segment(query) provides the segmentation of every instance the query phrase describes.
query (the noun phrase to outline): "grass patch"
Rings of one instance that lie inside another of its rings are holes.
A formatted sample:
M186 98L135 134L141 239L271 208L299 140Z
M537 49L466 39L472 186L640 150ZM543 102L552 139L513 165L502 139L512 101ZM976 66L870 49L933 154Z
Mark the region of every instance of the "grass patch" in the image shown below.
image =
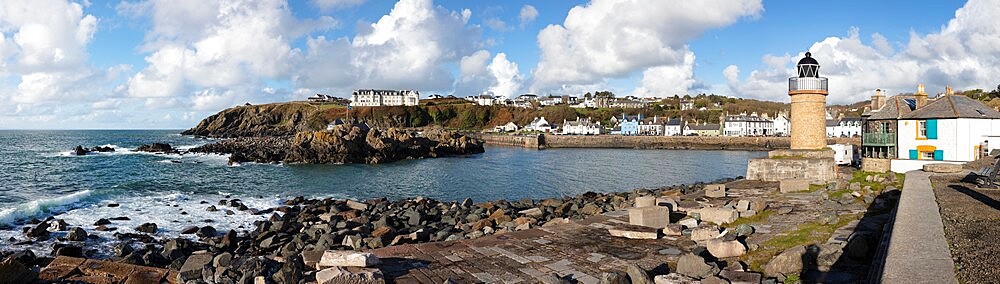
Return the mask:
M744 224L749 224L760 223L765 221L773 214L773 210L765 210L756 214L756 215L744 218L740 218L733 222L726 225L733 227Z
M763 271L763 266L775 256L788 249L796 246L803 245L817 244L825 242L837 228L844 226L848 223L859 218L857 214L842 215L835 224L829 225L817 222L811 222L802 224L798 227L792 230L776 236L760 244L757 249L749 252L740 259L749 264L752 271Z
M792 275L788 275L783 283L788 284L796 284L801 283L801 279L799 274L790 274Z
M848 189L842 189L844 190L840 190L832 192L829 193L829 198L832 199L838 199L844 196L844 195L848 195L852 193L852 190Z
M862 188L866 186L870 186L873 192L879 193L883 191L887 186L891 185L898 189L902 189L903 181L905 175L897 173L879 173L860 171L855 171L852 178L848 181L852 183L856 182L860 183ZM896 178L894 183L889 182L884 183L874 182L870 182L866 181L869 176L880 176L885 177L888 182L889 174L890 175L895 175Z

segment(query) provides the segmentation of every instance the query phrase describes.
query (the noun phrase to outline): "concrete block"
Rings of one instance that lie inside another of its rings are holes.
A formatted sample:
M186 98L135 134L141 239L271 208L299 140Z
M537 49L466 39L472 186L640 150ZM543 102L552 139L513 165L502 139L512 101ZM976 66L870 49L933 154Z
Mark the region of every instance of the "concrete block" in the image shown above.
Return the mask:
M323 254L317 266L326 267L372 267L377 265L381 262L378 257L371 253L363 253L351 251L331 250L327 250Z
M669 224L663 228L662 231L665 236L682 236L683 226L679 224Z
M656 206L662 206L667 207L672 211L677 211L678 209L678 204L673 198L663 197L659 197L657 198L656 199Z
M724 208L703 208L696 211L700 214L700 218L702 222L708 222L717 224L721 225L722 224L734 222L738 219L739 215L738 211L734 209Z
M359 269L349 270L342 267L333 267L321 270L316 273L316 282L320 284L338 284L342 283L371 284L377 283L379 284L386 283L383 274L377 269Z
M933 164L927 164L923 165L923 171L927 172L938 173L957 173L962 171L962 165L960 164L935 163Z
M691 238L694 242L699 242L718 238L721 236L718 226L706 226L702 227L694 228L691 233Z
M709 184L704 187L706 197L715 198L719 198L726 197L726 188L724 184Z
M736 204L735 209L740 212L744 212L750 210L750 203L752 203L748 200L739 200Z
M608 229L610 235L616 237L621 237L631 239L657 239L659 236L657 230L653 229L636 229L616 228Z
M645 207L649 207L656 206L656 197L652 196L640 196L635 199L635 205L634 207L638 208Z
M781 193L799 192L804 191L808 191L812 181L805 179L785 179L779 181L779 189Z
M686 217L679 220L677 224L684 226L686 228L693 228L698 226L699 222L698 220L690 217Z
M670 209L666 207L652 206L654 207L645 207L628 209L629 215L629 223L633 225L643 226L655 228L662 228L669 224Z

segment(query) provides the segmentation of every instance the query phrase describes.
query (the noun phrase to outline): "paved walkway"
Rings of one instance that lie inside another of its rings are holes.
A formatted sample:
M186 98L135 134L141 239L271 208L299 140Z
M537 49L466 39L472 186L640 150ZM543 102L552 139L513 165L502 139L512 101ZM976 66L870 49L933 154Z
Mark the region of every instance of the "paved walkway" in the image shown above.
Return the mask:
M922 171L911 171L906 174L904 185L896 213L883 270L881 277L882 283L958 283L954 271L954 265L944 232L943 224L933 190L929 178L930 174Z
M647 270L651 270L670 261L675 262L685 248L695 245L691 240L663 238L656 240L635 240L611 237L606 228L621 225L625 217L594 216L585 220L475 239L396 246L379 249L372 251L383 260L382 272L396 283L442 283L449 278L460 283L539 283L542 278L554 273L562 277L575 279L580 283L598 283L598 279L604 271L624 271L624 264L634 263Z

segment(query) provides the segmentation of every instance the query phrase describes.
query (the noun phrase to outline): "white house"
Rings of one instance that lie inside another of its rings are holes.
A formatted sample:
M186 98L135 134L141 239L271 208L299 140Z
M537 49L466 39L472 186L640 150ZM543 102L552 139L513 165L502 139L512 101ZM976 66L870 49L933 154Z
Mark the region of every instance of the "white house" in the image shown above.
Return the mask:
M497 98L490 94L482 94L480 95L468 97L467 100L475 102L477 105L488 106L499 104L502 99Z
M1000 145L990 145L987 141L992 136L1000 134L1000 113L985 105L977 100L964 96L956 95L946 95L897 119L897 155L898 159L914 160L949 161L964 162L976 160L986 153ZM899 169L894 160L893 171Z
M727 116L724 118L723 129L723 136L767 136L774 135L774 124L772 120L759 116L755 113L748 115L744 113L740 115Z
M543 117L535 117L531 123L523 127L523 130L528 131L533 131L550 132L552 129L552 125Z
M695 106L693 102L689 101L681 101L679 104L679 106L680 110L684 111L685 110L690 110L695 108Z
M664 131L664 136L679 136L684 135L685 124L683 120L679 118L671 119L665 122Z
M653 136L659 136L663 135L665 119L659 119L656 115L652 118L647 118L643 119L638 122L638 135Z
M576 121L569 121L565 120L562 129L562 134L573 135L598 135L602 133L603 128L599 122L592 122L590 118L586 118L582 119L578 117Z
M777 114L775 118L772 120L774 129L774 136L790 136L790 122L786 114L782 112Z
M494 129L495 132L516 132L519 128L517 125L512 122L508 122L507 124L496 126Z
M350 106L415 106L419 104L419 93L414 90L378 90L369 89L365 90L356 90L352 93Z
M827 120L826 127L827 137L849 137L860 136L862 132L862 120L859 118L844 118L837 120Z

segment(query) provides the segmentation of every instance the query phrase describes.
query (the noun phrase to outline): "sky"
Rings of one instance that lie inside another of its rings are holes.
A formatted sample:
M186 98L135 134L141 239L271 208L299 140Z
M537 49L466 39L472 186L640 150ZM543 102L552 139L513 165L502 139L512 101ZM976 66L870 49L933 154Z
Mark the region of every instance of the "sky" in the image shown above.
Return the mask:
M424 97L434 94L464 96L488 93L509 98L525 93L565 95L609 89L620 96L659 97L704 93L787 102L787 78L793 75L794 65L807 50L821 63L821 75L830 78L829 103L842 104L865 100L878 88L893 94L914 91L918 83L926 84L928 92L941 93L947 85L957 89L995 89L1000 81L1000 0L938 1L799 1L728 0L612 0L510 1L410 0L160 0L138 1L62 0L0 0L0 129L180 129L192 127L206 116L232 106L298 100L319 93L347 98L354 89L414 89Z

